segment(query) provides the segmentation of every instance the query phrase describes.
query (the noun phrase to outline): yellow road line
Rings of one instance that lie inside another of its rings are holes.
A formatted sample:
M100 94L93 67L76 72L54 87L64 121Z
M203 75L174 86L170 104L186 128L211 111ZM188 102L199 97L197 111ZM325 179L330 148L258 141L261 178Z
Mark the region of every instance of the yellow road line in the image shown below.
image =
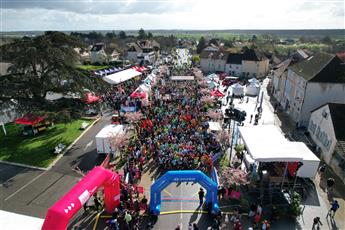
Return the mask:
M166 193L170 196L173 197L173 195L165 189L162 191Z
M200 213L198 214L208 213L207 211L199 210L175 210L177 211L172 211L160 212L160 215L162 215L175 214L180 213Z
M94 230L98 229L97 228L98 223L101 213L98 213L96 216L95 225L94 223L93 230Z

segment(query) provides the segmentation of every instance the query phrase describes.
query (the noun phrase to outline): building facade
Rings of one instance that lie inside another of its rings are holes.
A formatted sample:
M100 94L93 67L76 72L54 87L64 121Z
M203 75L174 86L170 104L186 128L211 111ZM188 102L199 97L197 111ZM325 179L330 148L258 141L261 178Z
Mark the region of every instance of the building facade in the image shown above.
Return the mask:
M279 80L283 81L285 80L284 84L280 82L276 92L277 98L283 109L296 123L299 126L307 127L309 120L311 111L320 106L326 103L345 103L345 65L339 58L334 55L323 53L318 53L289 67L287 73L286 79L282 78ZM281 89L283 84L285 86Z
M343 181L345 184L345 115L345 104L340 104L328 103L312 111L309 122L308 129L310 136L319 149L321 154L321 158L328 164Z

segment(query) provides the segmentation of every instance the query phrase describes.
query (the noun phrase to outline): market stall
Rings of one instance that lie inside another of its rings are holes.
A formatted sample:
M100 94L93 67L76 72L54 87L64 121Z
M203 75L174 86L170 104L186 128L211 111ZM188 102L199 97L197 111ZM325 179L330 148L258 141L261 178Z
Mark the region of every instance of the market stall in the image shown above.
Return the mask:
M250 168L252 164L256 163L261 164L259 163L275 162L280 163L282 162L291 164L300 162L301 165L297 172L297 176L305 178L312 178L316 176L317 170L320 162L319 158L315 156L303 142L294 142L288 141L278 129L275 125L262 125L261 126L239 127L240 140L245 146L247 152L244 156L244 161L246 162L247 168ZM290 172L293 177L294 172ZM286 164L282 165L286 167Z
M50 124L50 122L45 121L45 117L43 116L36 116L32 114L28 114L24 116L15 120L16 125L17 124L24 125L23 130L23 135L34 135L40 132L45 130Z
M142 73L137 71L133 69L128 69L112 74L108 75L103 77L103 80L109 83L109 84L116 85L120 83L124 82L131 79L142 75Z
M244 96L245 92L245 87L238 83L235 84L231 86L232 92L233 95L238 96Z
M245 93L246 91L246 95L251 96L255 96L259 95L260 89L260 84L253 81L247 85L246 88Z

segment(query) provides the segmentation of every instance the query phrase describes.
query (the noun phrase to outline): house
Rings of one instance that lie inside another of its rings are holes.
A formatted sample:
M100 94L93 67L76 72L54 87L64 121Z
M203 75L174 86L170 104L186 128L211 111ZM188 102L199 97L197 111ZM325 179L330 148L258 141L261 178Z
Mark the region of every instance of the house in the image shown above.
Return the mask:
M245 48L243 53L231 53L229 54L227 62L225 66L225 72L235 76L244 76L250 78L254 77L259 78L265 77L269 71L269 59L261 52L257 49L251 49Z
M287 76L285 80L283 91L280 92L281 96L280 101L279 101L284 111L295 121L298 126L307 127L311 111L325 103L345 103L345 64L335 55L324 53L317 53L299 62L294 64L288 68Z
M90 60L92 64L95 63L107 63L108 61L108 56L105 51L105 44L103 43L95 43L97 44L93 45L90 51Z
M200 54L200 64L202 71L207 72L205 73L214 72L224 72L225 68L225 65L228 58L229 53L225 51L223 51L217 47L213 46L207 46Z
M311 111L311 113L308 127L308 131L315 144L316 144L321 151L321 156L324 160L343 181L345 184L345 104L327 103Z
M127 44L128 47L127 52L127 59L133 62L138 63L144 62L153 63L155 62L159 55L160 47L159 43L153 40L152 41L148 40L141 40Z
M80 48L74 48L74 50L79 56L79 60L81 64L90 63L91 63L90 54L91 53L87 50L84 50Z
M279 102L282 100L283 93L285 88L285 84L287 76L287 69L291 62L291 58L289 58L275 66L274 70L272 70L272 83L271 85L272 93L275 99Z

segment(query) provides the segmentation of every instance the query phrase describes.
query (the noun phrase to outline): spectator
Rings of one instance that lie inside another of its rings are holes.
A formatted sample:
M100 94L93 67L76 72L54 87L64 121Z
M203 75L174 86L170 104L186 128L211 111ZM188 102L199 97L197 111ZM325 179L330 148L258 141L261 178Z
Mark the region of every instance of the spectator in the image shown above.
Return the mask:
M203 188L200 188L199 192L198 193L199 197L200 207L203 203L204 196L205 194Z
M234 230L242 230L242 225L239 219L236 219L234 225Z
M125 217L124 218L127 225L128 226L129 226L131 221L132 221L132 217L130 213L128 212L130 211L126 211L125 213Z
M196 223L193 223L193 230L199 230L199 229Z
M328 193L332 192L334 184L335 184L335 180L332 178L328 178L327 181L327 193Z
M336 212L339 208L340 207L337 200L335 200L331 203L331 207L327 214L326 219L329 215L331 218L334 218Z
M322 226L323 225L320 220L320 217L315 217L313 220L312 230L319 229L320 225Z

